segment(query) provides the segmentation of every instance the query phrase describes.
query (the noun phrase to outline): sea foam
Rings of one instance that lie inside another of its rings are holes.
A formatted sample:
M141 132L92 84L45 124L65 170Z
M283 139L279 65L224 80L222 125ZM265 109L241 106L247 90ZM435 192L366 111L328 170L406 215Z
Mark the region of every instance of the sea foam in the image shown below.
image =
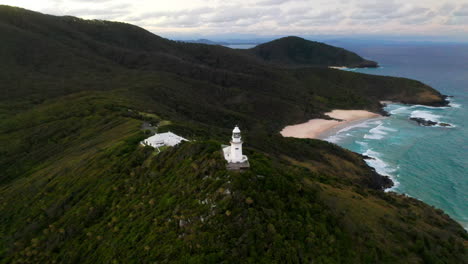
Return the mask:
M461 108L461 104L454 103L450 102L449 105L454 108Z
M412 112L411 111L410 118L420 118L431 121L435 122L439 122L441 117L441 116L435 114L428 111L420 110L416 110Z
M369 133L365 134L364 137L366 139L372 139L379 140L384 138L390 132L396 132L397 130L383 126L383 125L382 121L378 126L373 128L369 130Z
M455 103L452 97L450 97L446 99L449 101L449 106L453 108L461 108L461 104L457 103Z
M400 107L396 109L390 111L389 113L392 115L399 114L407 112L410 108L411 107L405 106L401 107Z
M372 159L367 159L365 160L367 164L375 169L377 173L384 176L388 176L393 182L394 183L393 187L387 189L384 191L390 191L398 187L399 183L396 179L394 175L398 168L399 167L395 168L389 164L380 159L381 154L372 150L373 149L368 149L362 154L369 157Z
M329 136L324 139L325 140L329 142L336 143L342 139L351 135L350 133L344 133L346 132L353 129L358 128L365 128L369 127L372 123L371 121L365 121L349 126L347 126L339 130L334 134Z
M453 108L461 108L461 104L455 103L452 101L450 101L449 106Z
M421 105L413 105L408 108L413 109L418 108L433 109L446 109L450 107L433 106Z

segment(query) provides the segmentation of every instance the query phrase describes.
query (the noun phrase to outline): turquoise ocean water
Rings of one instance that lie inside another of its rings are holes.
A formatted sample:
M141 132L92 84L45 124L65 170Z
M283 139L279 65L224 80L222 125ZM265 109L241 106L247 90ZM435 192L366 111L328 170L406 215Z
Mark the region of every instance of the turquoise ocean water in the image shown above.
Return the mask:
M359 69L354 71L371 74L406 77L421 81L433 87L444 94L453 96L449 107L438 108L415 105L389 104L385 109L392 115L387 118L371 120L346 128L327 138L328 140L353 151L375 157L367 162L380 173L389 176L395 181L395 186L390 190L414 197L443 210L468 230L468 45L438 45L377 45L362 47L347 47L365 57L378 61L382 67L375 69ZM423 127L408 119L412 116L452 124L453 128L435 127Z
M444 94L452 96L450 106L441 108L413 105L391 104L386 107L391 117L370 120L341 130L325 139L350 150L373 157L375 160L368 160L368 164L373 167L381 174L390 176L396 185L388 191L404 193L443 210L468 230L468 45L446 44L368 44L362 43L330 42L331 45L339 46L356 52L363 57L377 61L382 67L374 69L350 69L354 71L370 74L405 77L421 81L433 87ZM452 128L436 127L423 127L408 119L413 116L451 124ZM228 47L244 49L255 45L233 45Z

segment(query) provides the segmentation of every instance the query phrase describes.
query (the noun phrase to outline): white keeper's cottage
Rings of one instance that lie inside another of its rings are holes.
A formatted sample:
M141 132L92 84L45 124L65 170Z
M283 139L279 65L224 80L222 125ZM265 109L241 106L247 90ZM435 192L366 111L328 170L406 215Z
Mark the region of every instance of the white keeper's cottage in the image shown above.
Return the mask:
M144 145L148 145L157 148L164 146L174 146L182 142L183 141L188 141L188 140L175 134L171 132L168 132L164 133L156 134L146 139L141 143Z
M242 154L242 146L243 142L241 138L241 130L236 125L232 132L232 138L229 146L223 146L223 151L224 157L228 163L228 169L236 169L238 170L244 168L248 168L249 164L247 156Z

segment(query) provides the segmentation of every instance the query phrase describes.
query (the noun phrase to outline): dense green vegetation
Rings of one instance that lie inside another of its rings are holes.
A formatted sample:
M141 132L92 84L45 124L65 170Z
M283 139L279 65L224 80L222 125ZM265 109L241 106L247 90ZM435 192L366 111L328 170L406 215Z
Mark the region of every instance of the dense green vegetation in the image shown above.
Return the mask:
M377 62L366 60L355 53L319 42L309 41L298 37L290 36L259 45L246 51L257 56L262 59L276 64L285 65L296 67L305 66L345 66L353 68L356 67L378 67Z
M322 68L285 69L272 66L244 52L219 46L173 42L156 36L140 28L127 24L103 21L92 21L69 17L48 16L17 8L1 6L0 29L5 37L0 44L2 63L0 67L1 87L4 92L0 96L0 113L37 104L51 98L81 91L112 90L122 89L148 102L155 112L193 112L192 120L205 117L215 109L235 116L233 119L260 118L276 126L302 121L335 107L350 109L360 107L375 111L379 109L379 100L397 100L410 103L433 104L443 102L439 92L419 82L402 78L380 77ZM181 113L181 118L185 117L187 113Z
M438 104L444 101L438 92L419 82L407 79L365 75L322 68L280 68L244 52L222 47L174 42L156 36L140 28L128 24L49 16L17 8L0 6L0 58L0 182L0 263L239 263L463 263L466 258L466 231L442 212L414 199L380 191L389 182L366 165L361 156L324 141L283 138L277 133L284 125L300 122L334 108L379 110L379 100L398 100L410 103ZM219 144L227 143L233 124L241 125L252 169L242 173L226 171ZM152 148L140 146L139 141L148 136L142 128L143 121L159 125L158 131L173 131L195 141L156 153Z

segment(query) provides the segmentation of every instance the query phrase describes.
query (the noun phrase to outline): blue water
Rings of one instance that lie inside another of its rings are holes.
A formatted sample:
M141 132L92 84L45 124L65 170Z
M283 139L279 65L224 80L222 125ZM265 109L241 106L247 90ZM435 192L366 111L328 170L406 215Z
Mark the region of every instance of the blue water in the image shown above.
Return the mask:
M460 223L468 230L468 45L446 44L371 44L364 46L360 44L342 42L332 43L356 52L363 57L377 61L382 67L375 69L352 69L353 71L371 74L404 77L415 79L430 85L444 94L453 96L449 107L438 108L415 105L389 104L386 109L391 115L390 117L371 120L344 129L326 139L353 151L373 157L368 163L380 173L393 179L395 186L389 190L409 195L443 210ZM436 127L423 127L408 119L413 116L451 124L452 128ZM232 45L231 48L250 48L255 45Z
M391 113L391 117L371 120L340 131L326 139L354 151L376 158L367 162L380 173L390 176L396 184L391 190L414 197L443 210L468 230L468 45L438 45L386 45L361 47L353 46L346 47L367 58L378 61L382 67L375 69L359 69L355 71L371 74L406 77L419 80L447 95L452 95L450 107L441 108L395 104L387 105L386 110ZM452 128L436 127L423 127L408 119L411 115L451 124Z
M225 47L228 47L234 49L248 49L252 48L256 46L255 44L231 44L229 45L225 45Z

